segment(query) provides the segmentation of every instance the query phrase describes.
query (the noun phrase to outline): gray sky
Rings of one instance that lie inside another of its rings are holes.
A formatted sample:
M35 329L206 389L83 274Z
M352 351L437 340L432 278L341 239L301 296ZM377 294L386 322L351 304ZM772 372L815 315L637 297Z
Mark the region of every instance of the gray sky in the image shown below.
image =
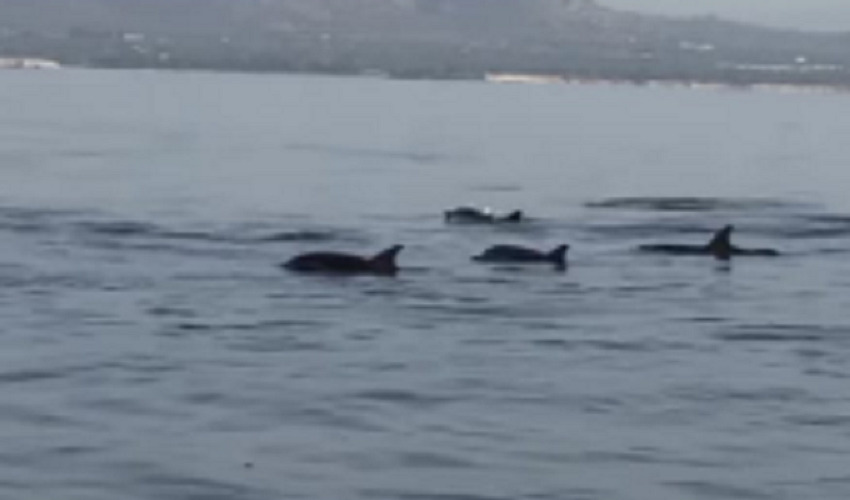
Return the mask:
M599 0L600 4L629 10L688 15L693 14L715 14L727 18L763 24L811 29L850 31L850 0Z

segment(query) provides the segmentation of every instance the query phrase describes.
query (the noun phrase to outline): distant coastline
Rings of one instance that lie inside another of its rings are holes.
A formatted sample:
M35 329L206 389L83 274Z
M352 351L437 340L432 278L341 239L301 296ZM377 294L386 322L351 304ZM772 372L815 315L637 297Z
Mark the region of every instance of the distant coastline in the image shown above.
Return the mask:
M677 18L611 9L594 0L422 0L399 2L384 0L282 0L254 1L214 0L165 0L125 1L145 9L114 8L117 0L0 0L0 57L53 61L66 67L344 75L413 80L483 80L492 82L637 85L641 86L726 87L736 89L768 88L781 90L847 91L850 85L850 33L828 33L770 28L733 22L709 16ZM183 22L193 1L198 1L192 23ZM28 69L34 65L15 63L11 67ZM52 67L39 63L36 68Z
M481 75L435 76L425 75L397 75L377 69L372 69L354 72L330 71L303 71L208 67L166 67L90 65L65 65L53 60L37 58L18 58L0 57L0 70L57 70L61 69L84 70L120 70L229 73L331 76L351 78L366 78L405 81L427 80L432 81L468 81L504 85L557 85L580 86L624 86L650 88L677 88L695 90L765 91L787 93L850 94L850 84L820 84L785 82L761 82L741 83L735 82L670 78L664 79L636 79L612 77L590 77L537 73L508 73L494 72Z
M716 90L737 90L741 91L754 90L763 90L786 93L826 93L845 94L850 93L850 85L835 84L831 85L822 85L786 83L758 83L742 84L718 81L676 80L678 79L640 81L625 79L595 79L554 75L530 74L509 74L493 73L485 76L484 80L490 83L503 84L569 85L582 86L595 85L653 87Z

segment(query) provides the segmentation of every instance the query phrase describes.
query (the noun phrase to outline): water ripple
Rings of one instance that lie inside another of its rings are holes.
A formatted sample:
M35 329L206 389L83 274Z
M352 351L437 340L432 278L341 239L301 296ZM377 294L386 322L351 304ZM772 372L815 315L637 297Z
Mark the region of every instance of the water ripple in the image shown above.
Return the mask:
M850 341L850 327L822 325L788 324L739 325L728 331L724 331L713 335L716 339L730 342L767 343L805 342L811 343L829 341Z
M612 198L587 203L586 207L593 208L622 209L629 210L662 211L697 212L718 211L722 210L735 211L772 211L786 209L797 209L810 206L807 204L776 199L742 198L683 197L624 197L622 198Z

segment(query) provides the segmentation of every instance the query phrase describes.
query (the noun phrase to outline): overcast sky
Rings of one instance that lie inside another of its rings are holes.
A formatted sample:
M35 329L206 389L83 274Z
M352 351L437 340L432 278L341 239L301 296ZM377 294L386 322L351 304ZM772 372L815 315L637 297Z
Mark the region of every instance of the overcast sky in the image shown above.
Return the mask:
M601 4L624 9L686 15L693 14L714 14L733 19L763 24L810 29L850 31L850 0L598 0Z

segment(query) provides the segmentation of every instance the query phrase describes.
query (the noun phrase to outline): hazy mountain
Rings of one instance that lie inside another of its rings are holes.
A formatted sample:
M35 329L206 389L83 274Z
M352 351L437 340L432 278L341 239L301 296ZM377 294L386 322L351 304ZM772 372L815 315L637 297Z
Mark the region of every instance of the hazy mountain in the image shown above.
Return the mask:
M624 9L639 9L644 12L664 13L670 15L684 16L707 15L717 15L725 18L771 26L824 31L850 31L850 4L845 0L720 0L703 1L658 0L599 0L603 5Z
M631 78L676 77L716 80L737 64L774 65L811 62L821 67L850 65L850 37L764 28L722 21L711 17L681 19L644 15L605 8L590 0L0 0L0 49L0 53L43 55L74 63L127 66L161 66L354 72L366 69L425 76L475 76L491 71L524 71L608 77L620 75ZM758 79L776 79L776 75L766 73ZM834 67L828 78L836 78Z
M250 32L263 32L316 30L330 32L437 37L452 32L471 36L521 33L531 35L539 31L549 32L574 18L577 11L594 6L587 0L0 0L0 24L9 27L42 31L59 31L74 28L105 30L141 31L164 34L234 34Z

